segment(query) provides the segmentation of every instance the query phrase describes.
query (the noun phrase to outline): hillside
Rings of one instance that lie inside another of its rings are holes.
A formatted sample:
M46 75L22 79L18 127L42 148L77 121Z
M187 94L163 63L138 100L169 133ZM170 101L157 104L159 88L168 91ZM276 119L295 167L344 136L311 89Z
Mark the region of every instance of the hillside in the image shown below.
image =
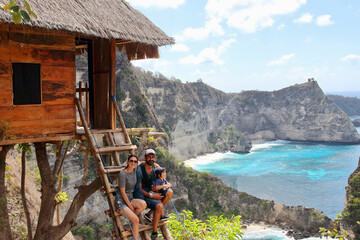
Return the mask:
M356 97L346 97L338 95L326 95L330 98L348 115L351 116L360 115L360 99Z
M146 72L132 66L129 62L121 61L117 76L117 96L123 110L125 117L132 127L145 125L164 130L169 135L167 141L170 152L178 158L183 160L203 154L218 151L228 151L247 152L251 147L248 141L254 142L276 140L280 139L285 140L321 142L332 142L355 143L360 142L360 137L349 118L331 99L326 96L316 82L309 82L292 86L274 92L256 91L243 91L239 93L225 93L211 87L200 81L189 83L183 83L179 80L166 78L159 73Z

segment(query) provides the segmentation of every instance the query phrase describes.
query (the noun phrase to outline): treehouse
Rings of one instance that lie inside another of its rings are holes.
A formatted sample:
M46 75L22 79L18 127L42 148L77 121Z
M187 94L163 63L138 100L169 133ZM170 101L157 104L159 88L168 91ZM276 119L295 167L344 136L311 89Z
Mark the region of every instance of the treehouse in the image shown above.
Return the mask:
M46 1L34 0L30 2L33 12L37 13L38 19L32 18L30 22L24 21L20 24L14 24L9 13L5 11L0 11L0 123L0 146L22 143L45 142L57 142L67 140L87 140L91 152L98 161L98 167L109 202L111 215L117 228L117 239L125 239L132 234L123 227L119 218L114 211L112 193L114 188L105 174L118 174L120 163L116 153L123 151L132 151L137 147L131 144L127 130L113 96L115 96L115 66L116 48L126 53L129 60L159 57L158 47L175 43L174 39L168 36L141 13L134 9L125 0L93 0L71 1L48 0ZM88 58L88 81L86 85L76 83L76 67L75 56L86 51ZM106 167L100 160L104 154L114 155L114 166ZM1 139L1 125L4 129L4 124L10 126L6 137ZM148 133L147 129L137 129L137 132Z

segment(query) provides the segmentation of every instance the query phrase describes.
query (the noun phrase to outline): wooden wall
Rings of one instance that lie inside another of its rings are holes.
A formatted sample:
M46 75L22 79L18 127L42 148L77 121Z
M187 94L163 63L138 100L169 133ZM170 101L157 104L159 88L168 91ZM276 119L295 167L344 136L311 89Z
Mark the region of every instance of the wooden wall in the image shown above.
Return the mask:
M12 133L18 138L34 135L40 135L64 133L75 133L76 127L76 112L74 100L76 86L75 49L75 37L69 34L61 33L47 32L40 29L33 29L22 26L0 24L0 120L8 121L11 126ZM42 99L41 104L31 105L13 105L12 82L12 62L25 63L39 63L41 75L41 89Z
M93 42L93 61L94 93L94 122L93 127L99 129L112 129L116 127L115 114L114 107L112 102L110 98L110 94L114 96L115 94L115 65L116 61L115 54L115 40L101 39L95 39Z

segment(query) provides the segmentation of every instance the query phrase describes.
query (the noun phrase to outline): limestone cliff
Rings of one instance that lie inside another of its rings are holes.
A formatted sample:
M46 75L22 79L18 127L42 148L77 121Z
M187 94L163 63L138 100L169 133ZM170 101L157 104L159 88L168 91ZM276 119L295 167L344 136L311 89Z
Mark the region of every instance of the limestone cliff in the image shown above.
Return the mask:
M236 95L222 112L219 117L220 121L226 124L233 124L244 133L248 139L256 141L261 140L273 140L277 139L301 141L330 142L341 142L350 143L359 142L360 137L349 118L332 100L325 96L321 89L316 82L307 82L307 83L296 85L282 89L278 91L268 92L253 91L243 92Z
M251 141L290 140L300 141L329 142L356 143L360 141L360 137L349 118L333 101L326 96L316 82L310 82L292 86L274 92L254 91L245 91L238 93L225 93L209 86L200 81L182 84L180 80L173 79L169 80L159 73L145 72L140 69L132 67L129 63L124 63L119 69L117 77L118 91L117 96L127 119L136 126L141 122L164 130L168 133L169 150L179 159L185 159L197 156L201 154L218 151L248 150L250 145L244 138ZM235 138L228 138L225 143L223 138L214 139L213 136L223 136L229 126L236 131L232 136L239 136ZM244 142L240 141L241 135Z

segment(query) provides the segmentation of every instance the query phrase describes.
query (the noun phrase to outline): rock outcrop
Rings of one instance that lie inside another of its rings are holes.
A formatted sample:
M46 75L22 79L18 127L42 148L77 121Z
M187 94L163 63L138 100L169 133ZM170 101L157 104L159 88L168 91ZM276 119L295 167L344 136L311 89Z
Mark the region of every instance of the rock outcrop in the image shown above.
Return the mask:
M353 239L358 240L360 239L360 157L359 162L357 169L349 176L348 181L348 186L346 187L346 191L345 206L342 213L343 218L341 223L342 227L349 235L349 239Z
M360 127L360 117L359 119L355 119L352 121L354 126L356 127Z
M324 94L316 82L305 82L307 83L292 86L276 91L271 92L249 91L237 94L223 111L219 117L220 121L224 124L234 124L237 129L244 133L247 138L254 141L263 140L277 140L275 139L302 141L355 143L360 141L360 137L348 116L330 99Z

